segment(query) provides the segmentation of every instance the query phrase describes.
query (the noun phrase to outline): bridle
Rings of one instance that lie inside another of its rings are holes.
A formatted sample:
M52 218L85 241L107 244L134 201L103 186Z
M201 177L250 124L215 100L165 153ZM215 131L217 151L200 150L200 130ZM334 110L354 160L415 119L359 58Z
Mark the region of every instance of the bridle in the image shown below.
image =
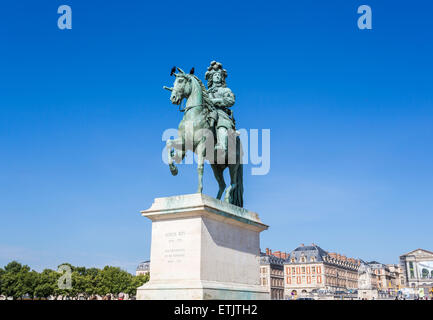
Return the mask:
M182 109L181 103L179 104L178 111L182 112L186 112L185 113L190 110L196 107L203 106L203 103L191 106L186 107L186 102L185 100L185 105ZM190 77L186 77L186 78L190 83L191 79Z

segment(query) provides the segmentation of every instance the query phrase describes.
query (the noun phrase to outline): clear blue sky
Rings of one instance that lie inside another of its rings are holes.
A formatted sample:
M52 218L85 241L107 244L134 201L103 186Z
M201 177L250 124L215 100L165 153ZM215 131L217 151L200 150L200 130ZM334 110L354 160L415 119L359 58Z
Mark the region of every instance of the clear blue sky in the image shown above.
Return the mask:
M258 213L270 229L262 234L261 247L290 251L302 243L316 243L325 249L368 260L397 263L399 255L419 247L432 250L433 202L433 18L433 4L428 1L202 1L9 1L0 4L0 267L14 258L39 270L66 262L88 266L117 265L132 272L139 262L149 258L151 224L138 211L149 207L155 197L196 192L196 169L190 166L181 166L178 177L172 177L161 159L163 130L177 126L181 115L169 101L169 95L161 86L173 84L168 72L174 64L188 70L193 66L201 79L211 59L221 61L229 74L227 81L237 98L234 108L239 128L271 129L271 172L265 176L251 176L249 167L246 175L245 207ZM72 6L72 30L58 30L57 25L57 7L63 4ZM363 4L369 4L373 11L373 30L359 30L357 8ZM205 193L214 196L218 190L209 167L205 166Z

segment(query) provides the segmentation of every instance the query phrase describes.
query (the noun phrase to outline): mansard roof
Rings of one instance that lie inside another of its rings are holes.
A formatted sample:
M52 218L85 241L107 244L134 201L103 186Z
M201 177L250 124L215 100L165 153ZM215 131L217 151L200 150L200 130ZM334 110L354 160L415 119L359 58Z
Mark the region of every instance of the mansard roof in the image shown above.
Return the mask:
M293 250L290 254L289 258L285 262L285 264L312 263L323 262L329 264L334 264L343 267L355 269L359 268L360 260L351 258L335 253L330 253L326 251L317 245L313 243L312 245L306 246L302 245ZM305 260L302 259L305 258Z
M260 263L263 264L270 264L279 265L283 265L286 260L285 259L279 258L271 254L270 255L266 255L266 254L262 252L260 255Z
M149 260L142 262L138 265L136 270L139 271L149 271L150 269L150 260Z
M320 247L314 244L313 245L305 246L300 246L293 250L291 254L290 255L290 259L294 258L296 262L300 262L300 257L304 257L308 260L306 261L311 261L311 257L312 257L316 258L313 260L318 261L323 261L324 257L328 255L328 252L324 250Z

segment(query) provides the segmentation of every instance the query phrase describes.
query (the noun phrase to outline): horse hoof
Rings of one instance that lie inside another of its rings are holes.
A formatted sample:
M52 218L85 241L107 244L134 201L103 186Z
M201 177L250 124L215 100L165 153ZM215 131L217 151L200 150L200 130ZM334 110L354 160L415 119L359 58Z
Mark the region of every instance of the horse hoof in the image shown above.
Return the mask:
M173 176L176 176L178 174L178 170L177 167L173 166L170 166L170 171Z

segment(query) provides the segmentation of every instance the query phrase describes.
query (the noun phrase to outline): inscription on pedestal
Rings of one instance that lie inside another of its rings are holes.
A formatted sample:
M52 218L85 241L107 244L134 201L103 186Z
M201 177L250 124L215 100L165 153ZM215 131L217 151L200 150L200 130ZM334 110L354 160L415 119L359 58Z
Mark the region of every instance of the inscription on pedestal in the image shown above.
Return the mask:
M164 250L164 257L167 263L182 263L185 256L184 242L186 234L183 230L178 232L173 232L165 233L165 237L166 241L167 249Z

